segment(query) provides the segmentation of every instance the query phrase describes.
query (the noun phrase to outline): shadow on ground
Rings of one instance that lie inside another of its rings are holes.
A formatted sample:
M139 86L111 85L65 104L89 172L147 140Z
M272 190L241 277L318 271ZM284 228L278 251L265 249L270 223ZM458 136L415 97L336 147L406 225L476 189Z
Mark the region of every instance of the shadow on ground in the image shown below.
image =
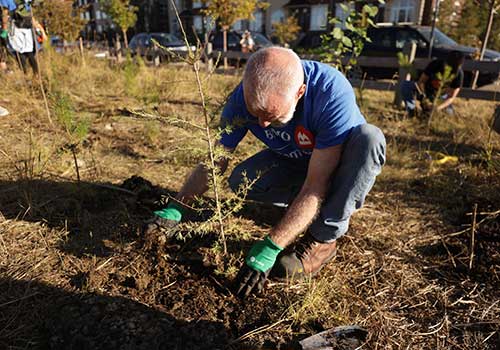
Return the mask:
M222 349L228 344L230 335L221 323L199 319L191 322L178 320L166 312L126 298L106 296L95 294L73 293L38 282L13 280L6 278L0 278L0 348L32 348L61 350L122 349L143 349L147 350L160 349Z
M52 228L69 230L69 235L61 249L74 255L91 254L98 256L105 256L110 252L105 243L108 240L118 243L126 243L139 239L140 230L145 220L151 218L153 211L162 208L168 197L176 195L173 191L155 186L140 177L132 177L119 186L106 183L98 183L43 180L21 181L0 181L0 212L6 219L20 219L33 222L43 222ZM254 220L257 225L270 226L277 222L283 213L281 209L248 201L238 215ZM190 213L185 218L190 221L203 221L212 214L208 212ZM215 239L213 234L202 239L204 244L209 244Z

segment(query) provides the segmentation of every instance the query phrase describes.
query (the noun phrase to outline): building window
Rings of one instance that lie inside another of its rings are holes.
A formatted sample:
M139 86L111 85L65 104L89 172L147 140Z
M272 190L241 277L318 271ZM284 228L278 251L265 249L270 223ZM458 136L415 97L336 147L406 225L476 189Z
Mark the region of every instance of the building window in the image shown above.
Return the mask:
M354 7L354 3L353 2L349 2L347 3L342 3L344 4L337 3L335 6L335 17L338 21L338 23L334 26L344 29L345 27L345 22L346 20L349 16ZM345 11L343 7L347 7L347 11Z
M244 21L240 20L236 22L235 22L233 26L232 25L233 30L237 31L241 31L243 27L243 22Z
M390 9L390 21L394 23L410 22L414 22L413 14L415 5L413 1L409 0L395 0L389 5Z
M196 32L200 33L203 32L203 20L202 16L194 16L193 19L193 25L196 31Z
M193 1L192 8L194 9L203 7L202 6L202 2L200 1Z
M280 23L284 22L285 18L286 18L285 13L283 9L278 9L274 11L271 16L271 23Z
M310 12L310 7L297 7L290 11L290 14L296 18L298 22L298 24L303 30L307 30L307 28L310 28L311 19Z
M249 30L252 31L258 32L262 32L263 26L263 13L262 11L258 11L254 13L254 20L249 22Z
M321 4L319 5L315 5L311 6L311 15L310 30L326 30L327 26L328 18L328 4Z

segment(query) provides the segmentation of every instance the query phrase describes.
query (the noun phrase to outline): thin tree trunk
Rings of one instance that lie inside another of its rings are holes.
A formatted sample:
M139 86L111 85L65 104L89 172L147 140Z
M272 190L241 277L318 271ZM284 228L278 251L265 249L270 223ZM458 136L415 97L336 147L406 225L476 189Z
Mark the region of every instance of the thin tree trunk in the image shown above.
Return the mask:
M495 12L495 5L496 1L494 0L490 0L490 6L489 17L486 31L482 44L480 54L480 60L483 60L485 52L489 38L493 22L493 20ZM479 76L479 71L475 71L474 76L474 78L472 84L472 88L475 89L477 85L477 81Z
M224 69L226 70L228 67L228 60L226 56L227 50L227 32L228 28L227 26L223 26L223 43L224 61Z
M121 63L122 61L122 56L121 43L118 32L117 34L116 32L116 38L115 47L116 53L117 63Z
M30 18L32 26L31 33L32 31L34 50L35 60L37 68L37 72L35 74L37 75L41 91L45 106L47 117L49 121L50 124L53 125L51 117L51 114L49 106L48 101L43 83L41 72L41 67L40 62L38 56L38 51L36 35L35 29L33 25L33 9L31 9L30 14Z
M128 49L128 41L127 34L125 29L122 29L123 37L124 37L124 41L125 49L129 50Z
M199 94L201 100L205 124L205 133L207 138L207 142L209 150L210 167L211 177L216 205L216 210L223 247L224 256L227 254L227 247L224 228L222 214L222 209L220 201L219 187L217 180L218 179L217 168L215 157L215 146L211 138L210 125L210 121L204 93L200 76L200 62L198 61L193 64Z

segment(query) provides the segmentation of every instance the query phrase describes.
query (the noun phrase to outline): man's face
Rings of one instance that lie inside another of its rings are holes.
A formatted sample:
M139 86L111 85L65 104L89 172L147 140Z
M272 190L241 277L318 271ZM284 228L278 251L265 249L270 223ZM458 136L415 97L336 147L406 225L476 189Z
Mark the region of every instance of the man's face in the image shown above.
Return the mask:
M259 124L263 129L269 126L278 127L283 127L292 120L298 102L305 92L305 85L302 85L301 87L291 98L276 94L269 96L268 101L268 106L264 109L256 109L248 108L249 112L258 119ZM252 105L247 103L247 106Z

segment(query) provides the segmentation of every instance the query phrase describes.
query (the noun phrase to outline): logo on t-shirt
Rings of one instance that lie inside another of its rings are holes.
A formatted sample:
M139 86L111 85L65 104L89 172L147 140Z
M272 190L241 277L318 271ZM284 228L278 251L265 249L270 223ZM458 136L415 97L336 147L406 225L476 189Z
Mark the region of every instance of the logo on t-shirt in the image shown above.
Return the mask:
M315 143L313 134L308 130L303 127L303 126L300 125L296 127L294 135L296 144L301 148L307 149L311 149L314 148Z

